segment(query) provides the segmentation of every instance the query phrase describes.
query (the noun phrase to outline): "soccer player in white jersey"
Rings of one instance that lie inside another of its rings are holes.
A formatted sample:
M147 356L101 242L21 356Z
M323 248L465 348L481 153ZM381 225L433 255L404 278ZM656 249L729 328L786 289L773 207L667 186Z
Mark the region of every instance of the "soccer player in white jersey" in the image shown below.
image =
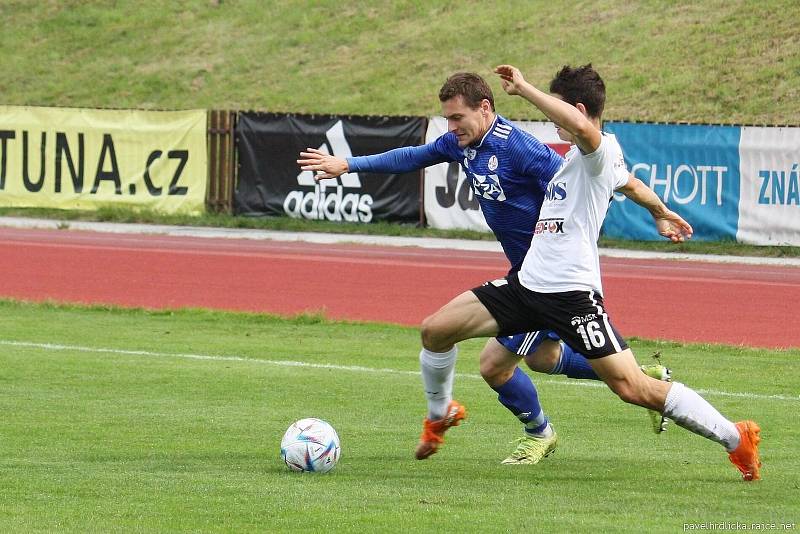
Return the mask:
M731 422L694 391L681 383L659 381L642 373L625 341L614 328L603 304L597 240L614 190L629 187L637 189L633 194L644 205L660 203L656 195L648 188L632 179L626 169L622 151L615 137L601 132L600 121L605 98L605 84L590 65L577 68L564 67L551 82L549 95L525 81L518 68L502 64L495 69L507 94L521 96L532 103L557 125L560 137L574 144L566 157L564 165L549 184L531 245L519 272L461 294L424 322L422 336L431 344L445 349L463 339L551 328L566 342L587 357L594 370L622 400L662 413L683 428L721 444L745 481L760 479L760 462L758 451L760 428L754 421Z
M427 145L400 148L376 155L342 158L313 149L301 153L299 163L303 170L313 171L318 179L330 179L347 172L407 172L445 161L457 161L467 174L487 222L499 240L514 272L518 269L529 247L547 185L564 161L560 156L495 112L492 91L484 79L473 73L456 73L448 78L440 91L443 114L448 120L448 132ZM557 438L539 402L536 389L529 377L516 366L522 356L535 371L563 374L575 378L599 379L584 357L562 343L550 332L540 331L489 340L480 356L480 374L498 394L498 400L524 424L524 433L515 450L503 463L510 464L534 464L555 449ZM417 458L424 459L437 451L448 428L457 424L464 415L464 408L452 398L452 382L455 369L456 349L452 345L443 349L424 344L419 359L429 408L416 454ZM661 205L661 213L653 215L660 234L677 241L681 239L681 229L691 228L679 217ZM664 372L663 366L652 366L645 372Z

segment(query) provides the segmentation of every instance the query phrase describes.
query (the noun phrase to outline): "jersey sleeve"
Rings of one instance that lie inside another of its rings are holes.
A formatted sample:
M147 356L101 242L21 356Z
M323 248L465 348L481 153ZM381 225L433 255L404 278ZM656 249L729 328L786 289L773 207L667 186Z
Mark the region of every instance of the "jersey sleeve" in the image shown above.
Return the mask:
M595 177L603 176L609 178L612 190L615 190L623 186L627 183L629 172L625 163L622 149L613 137L603 134L601 137L601 143L593 153L584 155L583 156L584 165L589 175Z
M443 136L430 143L418 146L397 148L380 154L365 156L350 157L346 158L349 168L349 172L401 173L409 172L450 160L447 155Z
M530 177L541 182L546 186L561 166L563 159L552 149L531 135L524 135L518 130L509 139L508 148L511 155L512 166L522 175Z

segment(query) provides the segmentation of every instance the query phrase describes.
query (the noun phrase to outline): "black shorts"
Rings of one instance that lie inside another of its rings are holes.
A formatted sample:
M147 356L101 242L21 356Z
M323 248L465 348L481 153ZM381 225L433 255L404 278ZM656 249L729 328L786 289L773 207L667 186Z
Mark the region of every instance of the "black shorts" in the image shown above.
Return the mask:
M542 293L531 291L520 284L517 273L513 273L505 278L489 282L471 290L499 324L499 336L504 336L540 330L552 330L571 347L588 358L597 358L617 353L629 347L612 325L610 319L604 309L602 296L594 291L572 291L556 293Z

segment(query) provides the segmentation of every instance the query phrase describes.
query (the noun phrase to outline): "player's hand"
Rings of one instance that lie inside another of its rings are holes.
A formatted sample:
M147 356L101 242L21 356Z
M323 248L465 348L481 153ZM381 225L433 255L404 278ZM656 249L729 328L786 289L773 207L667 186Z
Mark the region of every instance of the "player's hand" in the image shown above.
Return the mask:
M300 157L297 161L303 171L310 171L314 173L314 179L318 181L326 179L335 178L350 171L346 160L326 153L318 149L308 148L305 151L300 153Z
M682 242L692 238L693 232L692 226L676 213L670 210L666 210L663 214L655 218L655 224L659 234L676 243Z
M501 84L504 91L510 95L520 95L522 86L526 82L520 70L514 66L508 65L499 65L493 70L501 79Z

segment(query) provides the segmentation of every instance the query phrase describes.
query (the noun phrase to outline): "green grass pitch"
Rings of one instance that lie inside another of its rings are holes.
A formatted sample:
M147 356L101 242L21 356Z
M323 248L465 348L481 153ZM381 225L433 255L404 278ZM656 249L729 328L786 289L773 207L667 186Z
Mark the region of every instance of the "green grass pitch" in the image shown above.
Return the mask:
M527 530L550 532L677 532L698 524L790 525L800 522L800 462L798 458L799 352L630 340L640 362L659 349L676 378L699 390L731 419L754 418L762 425L763 481L744 484L719 446L672 425L665 435L653 435L645 410L620 403L607 389L588 382L533 374L541 399L561 438L557 452L537 466L501 466L521 428L476 373L481 340L462 344L454 393L468 407L468 420L448 433L445 447L427 462L412 458L425 407L418 370L418 336L414 329L385 325L329 322L310 315L290 319L194 310L165 312L24 304L0 300L0 532L248 532L519 532ZM328 475L290 473L279 459L280 437L293 420L309 416L326 419L337 429L343 446L340 464Z

